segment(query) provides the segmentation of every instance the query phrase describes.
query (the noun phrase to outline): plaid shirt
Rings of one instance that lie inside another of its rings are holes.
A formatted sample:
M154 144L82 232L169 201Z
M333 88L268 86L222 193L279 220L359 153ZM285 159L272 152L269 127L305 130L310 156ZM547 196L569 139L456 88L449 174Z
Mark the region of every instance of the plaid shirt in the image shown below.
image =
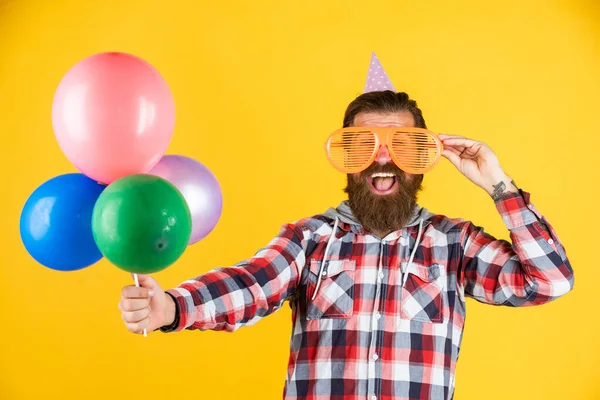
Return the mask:
M469 297L488 304L512 306L529 306L547 303L569 292L573 286L573 273L563 246L552 227L530 202L528 193L522 191L494 203L509 231L512 243L494 238L469 221L434 214L416 206L413 222L382 239L365 231L353 216L347 202L324 213L284 226L279 235L253 257L232 267L216 269L167 291L176 300L177 316L173 325L161 328L164 333L186 329L234 331L241 327L251 325L279 309L287 299L292 308L294 325L291 339L288 372L284 390L284 399L364 399L371 400L406 399L451 399L454 392L456 367L466 312L465 299Z

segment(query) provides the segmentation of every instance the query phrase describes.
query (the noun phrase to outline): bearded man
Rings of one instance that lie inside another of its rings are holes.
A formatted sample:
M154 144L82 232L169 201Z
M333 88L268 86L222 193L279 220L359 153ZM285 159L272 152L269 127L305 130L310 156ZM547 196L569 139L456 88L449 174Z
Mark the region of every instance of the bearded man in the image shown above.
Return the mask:
M569 292L573 286L573 272L563 246L550 223L532 205L529 194L521 189L506 175L493 151L483 143L462 137L430 134L418 104L405 93L396 91L374 56L364 93L351 102L345 113L343 127L328 140L328 157L334 166L347 173L347 200L323 213L283 226L279 235L253 257L228 268L215 269L165 292L151 276L139 275L141 287L129 286L123 288L119 305L127 328L133 333L148 331L217 330L233 331L252 324L280 309L287 299L292 309L293 324L288 370L283 399L452 399L455 387L455 373L466 313L466 297L485 303L515 307L545 304ZM450 161L463 175L490 195L490 201L510 232L511 242L497 239L469 221L434 214L416 203L424 175L413 172L427 170L427 153L433 151ZM420 137L436 137L442 146L425 146L415 152ZM395 138L417 135L412 145ZM410 164L411 153L419 162Z

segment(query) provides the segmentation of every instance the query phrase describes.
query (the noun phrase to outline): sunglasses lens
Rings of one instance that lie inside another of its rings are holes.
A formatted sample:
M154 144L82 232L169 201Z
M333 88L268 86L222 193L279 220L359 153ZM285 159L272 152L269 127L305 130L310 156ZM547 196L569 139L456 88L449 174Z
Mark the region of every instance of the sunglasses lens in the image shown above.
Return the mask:
M334 133L329 139L327 148L329 160L335 168L346 173L353 173L358 172L367 167L374 153L377 142L376 136L371 132L367 130L354 130L341 130Z
M410 132L396 131L392 138L392 151L401 168L407 172L415 174L421 174L430 170L439 160L441 152L441 142L433 135L426 132Z

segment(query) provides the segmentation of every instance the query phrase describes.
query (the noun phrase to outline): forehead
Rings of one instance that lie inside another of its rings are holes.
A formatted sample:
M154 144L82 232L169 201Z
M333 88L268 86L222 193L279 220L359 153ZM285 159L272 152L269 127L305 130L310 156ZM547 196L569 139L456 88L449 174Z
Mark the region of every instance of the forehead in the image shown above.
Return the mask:
M414 127L415 123L413 115L408 111L400 111L402 112L390 113L384 113L362 112L357 114L354 120L354 126L366 126L389 127Z

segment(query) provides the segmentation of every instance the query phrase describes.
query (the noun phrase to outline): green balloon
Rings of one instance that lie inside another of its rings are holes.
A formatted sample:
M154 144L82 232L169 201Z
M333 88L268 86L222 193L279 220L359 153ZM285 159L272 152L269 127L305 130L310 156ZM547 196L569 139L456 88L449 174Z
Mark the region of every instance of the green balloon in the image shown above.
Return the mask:
M110 184L101 194L95 205L92 217L92 228L95 241L101 253L112 263L119 268L131 273L149 274L163 270L175 262L183 253L187 247L191 234L191 216L189 208L183 196L177 188L165 179L147 174L134 174L119 179Z

